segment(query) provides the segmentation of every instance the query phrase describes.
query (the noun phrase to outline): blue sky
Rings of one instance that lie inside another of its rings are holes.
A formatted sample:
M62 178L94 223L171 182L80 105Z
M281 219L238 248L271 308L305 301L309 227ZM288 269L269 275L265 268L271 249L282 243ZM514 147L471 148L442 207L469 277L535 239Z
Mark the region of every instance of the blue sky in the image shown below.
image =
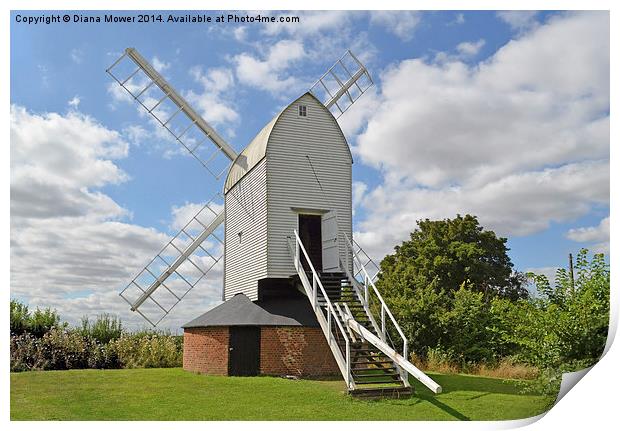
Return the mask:
M105 70L129 46L136 47L237 150L241 150L274 114L304 91L349 47L366 63L376 85L339 120L352 147L355 200L354 230L359 241L377 260L403 240L419 218L441 218L469 212L479 215L482 224L508 238L515 269L551 272L582 246L605 252L609 249L609 19L606 13L455 11L429 12L318 12L281 12L301 16L301 24L69 24L29 25L15 22L16 15L41 15L37 12L11 13L12 294L34 305L55 306L68 320L111 310L134 322L115 293L165 242L192 209L220 188L196 161L182 154L137 108L118 93ZM213 280L200 292L192 292L187 306L168 321L171 327L188 320L217 302L219 285Z

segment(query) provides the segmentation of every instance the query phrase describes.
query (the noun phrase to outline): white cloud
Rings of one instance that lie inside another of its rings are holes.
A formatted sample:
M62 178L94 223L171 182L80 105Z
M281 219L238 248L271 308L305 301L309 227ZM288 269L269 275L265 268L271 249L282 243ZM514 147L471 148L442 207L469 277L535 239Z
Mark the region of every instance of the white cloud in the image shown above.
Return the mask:
M148 131L143 127L139 125L130 125L123 130L123 133L127 138L131 144L138 146L147 139L150 135Z
M77 95L67 102L69 106L73 109L78 109L79 105L81 101L80 97L78 97Z
M370 20L371 24L383 26L387 31L392 33L402 40L405 41L410 41L413 37L415 29L420 22L420 13L415 11L407 11L402 10L398 11L374 11L370 12L371 16Z
M75 324L84 315L94 316L105 312L119 315L130 326L143 326L141 318L128 310L127 304L118 296L118 292L131 278L168 240L168 234L126 222L129 212L98 188L128 181L128 176L114 162L127 156L129 147L121 134L76 111L71 111L64 116L55 113L35 114L20 106L11 106L11 296L27 301L30 305L56 308L63 318ZM178 307L164 325L173 328L195 317L220 299L221 277L216 276L207 280L186 298L182 307Z
M464 22L466 21L463 13L458 13L455 18L450 24L453 25L458 25L466 23Z
M462 55L467 57L471 57L477 55L480 50L485 44L485 39L480 39L475 42L462 42L457 45L457 51Z
M238 80L244 84L275 94L297 90L301 83L298 78L290 75L285 77L283 73L289 66L303 59L306 55L302 42L295 40L281 40L270 47L268 52L261 60L248 53L243 53L235 56L233 60L236 67L236 73Z
M234 38L239 42L241 42L245 41L247 34L247 27L245 26L239 26L234 29L233 34Z
M381 170L384 184L370 191L361 206L366 209L367 218L358 223L358 240L373 251L376 259L407 237L418 219L451 217L468 212L479 215L482 224L502 235L527 235L546 229L551 221L571 221L587 214L594 205L609 203L609 22L607 13L582 13L561 16L508 43L486 61L472 66L453 59L444 63L427 63L419 59L410 59L394 65L382 74L377 105L369 115L368 126L358 137L353 150L362 161Z
M529 30L537 25L536 17L538 13L537 11L498 11L497 14L498 18L507 23L513 30L522 31Z
M196 108L206 121L216 124L234 123L239 120L239 114L232 106L232 101L225 98L225 94L233 88L234 84L234 77L232 71L226 68L214 68L204 71L200 66L196 66L190 69L190 73L196 82L202 86L203 91L200 94L190 90L186 95L187 100Z
M356 211L357 207L361 204L364 196L368 190L368 186L364 182L358 181L354 181L352 184L352 200L353 216L355 216Z
M384 184L368 192L361 205L366 211L366 218L358 223L355 236L373 257L379 260L397 244L408 237L408 233L415 229L417 220L426 218L435 219L452 218L458 214L472 213L478 216L482 225L502 236L518 236L532 234L548 228L551 222L566 222L583 216L589 212L593 205L606 204L609 200L609 162L583 162L540 171L512 174L482 186L469 184L436 188L413 186L406 183Z
M266 35L275 36L281 34L298 37L308 37L323 33L337 29L341 29L347 26L350 18L356 13L345 11L291 11L286 13L300 18L300 23L283 23L277 22L263 27L262 32Z
M179 206L173 206L171 210L172 220L171 229L175 230L179 230L186 226L194 216L201 212L201 215L197 218L202 222L211 221L217 213L221 212L224 208L223 203L218 203L217 201L209 202L208 208L204 208L206 203L207 202L201 202L197 203L187 202L183 205Z
M596 226L585 227L570 229L565 236L571 240L582 243L590 243L593 252L598 253L609 253L610 231L610 218L606 217L600 221L600 223Z
M405 177L427 186L438 186L466 180L475 180L480 184L512 172L590 158L607 158L609 151L609 61L605 35L606 15L594 13L574 16L540 28L532 34L507 44L488 61L471 67L457 61L446 64L427 64L418 59L407 60L388 70L382 77L382 102L358 141L356 151L365 162L381 168L391 177Z
M161 60L156 56L152 58L152 64L155 70L161 74L162 73L170 68L170 63L165 62Z

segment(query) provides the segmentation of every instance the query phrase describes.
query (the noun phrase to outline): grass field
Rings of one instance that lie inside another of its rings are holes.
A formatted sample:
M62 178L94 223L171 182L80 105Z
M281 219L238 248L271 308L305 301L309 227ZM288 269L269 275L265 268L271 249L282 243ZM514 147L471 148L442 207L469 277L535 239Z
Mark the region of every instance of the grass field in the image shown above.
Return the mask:
M397 400L363 401L343 395L344 383L340 381L289 380L269 377L218 377L193 374L179 369L133 369L129 370L81 370L11 373L11 420L494 420L523 418L541 414L551 400L547 397L520 394L515 381L460 375L429 374L444 388L444 394L434 395L419 384L415 385L417 393L413 398Z

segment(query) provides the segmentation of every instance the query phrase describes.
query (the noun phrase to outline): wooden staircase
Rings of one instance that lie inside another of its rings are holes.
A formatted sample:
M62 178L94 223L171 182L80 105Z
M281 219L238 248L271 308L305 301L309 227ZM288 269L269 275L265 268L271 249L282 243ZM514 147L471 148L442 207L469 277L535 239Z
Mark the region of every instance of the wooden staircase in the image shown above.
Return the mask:
M351 354L351 372L356 388L348 392L353 396L367 398L381 398L385 397L398 398L409 396L413 393L412 387L403 384L399 367L386 355L377 348L365 340L352 334L352 340L350 344ZM329 299L335 307L348 307L355 320L375 335L379 336L362 303L358 297L346 274L342 272L320 272L319 276ZM339 331L333 331L334 336L343 350L345 341ZM323 298L319 298L318 303L326 314L326 302ZM345 325L344 319L340 318L341 323Z
M340 261L340 268L345 268L345 272L317 272L296 230L293 237L288 237L288 245L297 275L293 276L301 283L300 288L307 296L328 344L346 384L348 393L360 397L405 397L413 393L409 379L409 374L437 394L443 390L440 386L408 360L408 342L406 337L388 307L346 236L347 246L351 252L353 261L361 269L353 275L350 271L349 259L345 262ZM395 329L399 340L398 345L390 339L389 328ZM360 274L363 278L361 282L356 276Z

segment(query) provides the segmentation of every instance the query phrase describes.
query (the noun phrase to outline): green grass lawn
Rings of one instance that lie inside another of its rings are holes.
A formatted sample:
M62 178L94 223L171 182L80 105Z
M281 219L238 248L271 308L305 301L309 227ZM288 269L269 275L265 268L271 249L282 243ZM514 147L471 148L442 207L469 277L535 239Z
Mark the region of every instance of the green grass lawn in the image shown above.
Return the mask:
M221 377L198 375L178 369L133 369L129 370L79 370L11 373L11 420L494 420L523 418L541 414L551 400L544 396L520 394L515 382L474 376L430 374L444 388L444 394L434 395L419 384L414 385L418 394L408 399L369 401L354 399L343 394L344 385L342 381L289 380L269 377Z

